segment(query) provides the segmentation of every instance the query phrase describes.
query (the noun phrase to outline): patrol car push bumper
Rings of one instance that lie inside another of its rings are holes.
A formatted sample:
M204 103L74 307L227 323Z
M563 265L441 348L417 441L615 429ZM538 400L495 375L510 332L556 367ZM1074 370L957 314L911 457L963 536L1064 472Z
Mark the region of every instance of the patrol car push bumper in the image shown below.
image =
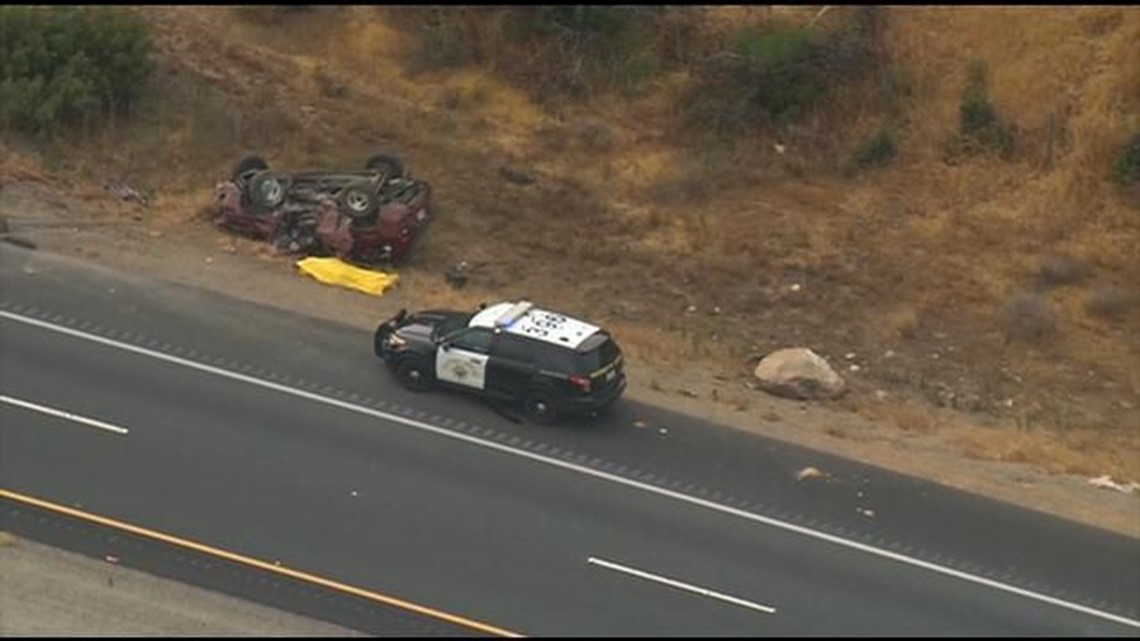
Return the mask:
M396 315L379 325L374 336L374 349L375 355L385 361L389 360L393 354L389 344L389 338L396 330L406 317L407 313L406 309L401 309Z

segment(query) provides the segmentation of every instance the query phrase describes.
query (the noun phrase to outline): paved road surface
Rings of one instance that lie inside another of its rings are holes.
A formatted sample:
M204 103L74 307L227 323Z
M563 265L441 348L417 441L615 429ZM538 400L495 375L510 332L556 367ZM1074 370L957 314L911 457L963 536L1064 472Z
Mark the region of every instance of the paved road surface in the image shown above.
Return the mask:
M1131 634L1137 629L1081 607L1088 606L1134 618L1139 591L1136 541L745 434L658 412L653 424L670 426L665 433L631 429L628 403L599 425L548 429L516 424L465 398L405 394L375 365L363 333L189 291L159 289L113 275L73 271L65 262L20 252L4 255L0 327L3 342L0 487L299 569L527 634ZM834 476L816 483L797 481L793 471L821 459Z

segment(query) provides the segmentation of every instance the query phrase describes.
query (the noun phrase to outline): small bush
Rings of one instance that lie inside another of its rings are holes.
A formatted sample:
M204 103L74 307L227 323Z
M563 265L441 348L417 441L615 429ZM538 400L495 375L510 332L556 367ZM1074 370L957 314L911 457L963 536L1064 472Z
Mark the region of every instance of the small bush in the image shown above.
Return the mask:
M645 6L562 5L530 7L446 7L426 11L420 8L393 9L391 14L397 23L419 36L418 46L411 52L410 63L415 71L484 63L506 79L529 90L539 103L550 105L615 89L637 90L661 65L664 55L654 48L655 27L659 18L668 14L672 19L679 9Z
M1046 289L1060 285L1070 285L1077 284L1089 275L1089 267L1085 262L1069 256L1058 255L1050 258L1042 264L1037 273L1037 282L1039 287Z
M861 8L852 23L827 31L811 26L802 27L779 23L763 26L746 26L732 33L724 50L706 60L695 72L696 80L684 106L691 119L704 129L723 134L731 134L754 123L765 122L781 127L797 122L808 109L819 103L833 85L850 81L876 61L874 44L878 14L871 8Z
M770 28L750 26L739 30L732 35L729 49L710 59L698 72L698 85L694 90L689 108L689 117L717 133L731 133L762 119L781 125L789 124L799 118L805 107L820 97L826 87L813 63L816 47L810 30L800 27L777 26Z
M1019 340L1031 343L1039 342L1055 329L1055 318L1044 299L1041 295L1027 293L1018 295L1009 301L1004 310L1006 337L1006 341Z
M883 127L877 133L860 144L855 153L855 162L859 167L878 166L883 166L897 155L897 146L893 132L889 127Z
M1008 158L1014 150L1014 137L1012 127L1001 119L989 99L987 71L984 61L975 60L970 63L968 71L968 79L959 110L960 150L966 153L975 153L987 151L998 153L1002 158Z
M1085 302L1085 310L1089 315L1112 319L1120 319L1140 303L1140 298L1120 288L1112 286L1102 286L1089 295Z
M1129 142L1125 145L1115 166L1115 177L1120 184L1127 186L1140 184L1140 133L1133 136Z
M145 26L135 14L117 8L52 6L48 7L0 6L0 124L34 134L53 134L63 125L89 120L92 116L131 110L152 68L149 38Z
M737 33L736 51L751 63L755 82L752 99L773 118L779 122L796 121L806 106L822 94L826 86L818 72L810 65L815 51L810 33L806 28L778 29L769 33L761 33L752 27Z
M471 63L479 59L481 54L477 48L477 41L470 38L464 31L462 23L458 20L451 20L440 17L427 24L423 30L418 63L423 68L449 68Z

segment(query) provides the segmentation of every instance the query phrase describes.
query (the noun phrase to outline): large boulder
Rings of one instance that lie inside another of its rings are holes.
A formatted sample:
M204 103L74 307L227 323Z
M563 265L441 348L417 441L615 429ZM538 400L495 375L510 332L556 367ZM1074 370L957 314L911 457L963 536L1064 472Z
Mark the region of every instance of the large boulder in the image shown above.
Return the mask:
M787 348L769 354L762 359L756 368L755 373L761 388L774 395L798 399L831 399L842 395L847 389L844 381L821 356L806 348Z

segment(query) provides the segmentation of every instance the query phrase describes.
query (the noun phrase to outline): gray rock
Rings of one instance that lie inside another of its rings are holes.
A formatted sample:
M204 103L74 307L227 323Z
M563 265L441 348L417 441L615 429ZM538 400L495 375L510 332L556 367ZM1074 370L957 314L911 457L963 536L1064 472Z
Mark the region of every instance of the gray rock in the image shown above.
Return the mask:
M796 399L828 399L840 397L847 389L844 381L821 356L806 348L789 348L776 351L763 358L755 369L755 375L762 389L771 394Z

